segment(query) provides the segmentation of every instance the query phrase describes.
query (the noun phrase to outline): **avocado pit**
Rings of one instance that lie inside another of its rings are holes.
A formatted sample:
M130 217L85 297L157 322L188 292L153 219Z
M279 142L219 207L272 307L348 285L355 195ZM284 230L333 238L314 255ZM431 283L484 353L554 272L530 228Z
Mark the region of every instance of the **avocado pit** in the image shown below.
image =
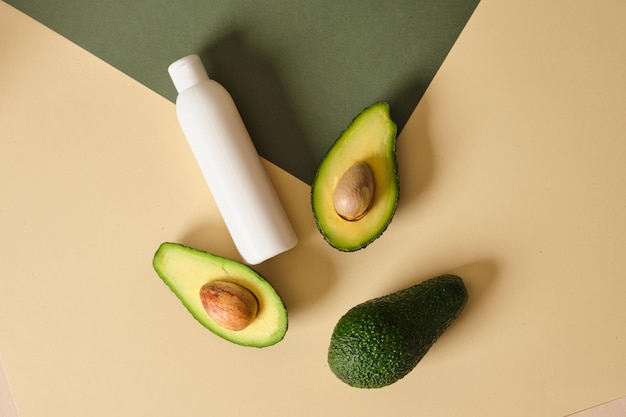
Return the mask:
M366 162L360 161L353 164L342 176L338 182L333 193L333 202L335 210L339 216L347 220L352 221L358 220L367 214L373 200L375 189L374 177L370 167Z
M237 331L245 329L255 318L257 314L259 306L258 300L252 292L246 288L236 283L228 281L212 281L202 286L199 295L203 306L208 315L217 323L222 327L229 330Z

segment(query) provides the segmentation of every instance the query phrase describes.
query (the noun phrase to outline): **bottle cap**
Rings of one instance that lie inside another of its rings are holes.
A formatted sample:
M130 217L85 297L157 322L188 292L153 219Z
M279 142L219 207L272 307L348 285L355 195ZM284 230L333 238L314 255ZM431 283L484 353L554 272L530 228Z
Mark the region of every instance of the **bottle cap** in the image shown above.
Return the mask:
M198 55L189 55L176 61L169 66L168 71L178 93L180 93L188 88L201 82L209 79L207 72Z

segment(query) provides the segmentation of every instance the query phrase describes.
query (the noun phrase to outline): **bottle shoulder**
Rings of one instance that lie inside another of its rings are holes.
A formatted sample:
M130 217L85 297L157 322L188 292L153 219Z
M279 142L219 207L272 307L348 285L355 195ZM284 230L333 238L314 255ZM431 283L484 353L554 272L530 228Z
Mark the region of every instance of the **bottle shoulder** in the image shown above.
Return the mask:
M216 115L223 115L227 113L237 112L235 103L226 89L218 83L212 80L208 80L187 89L179 94L176 100L177 113L184 112L211 112Z
M227 90L220 84L212 79L208 79L184 90L178 94L177 101L183 99L187 99L187 97L201 98L226 99L230 99L231 97Z

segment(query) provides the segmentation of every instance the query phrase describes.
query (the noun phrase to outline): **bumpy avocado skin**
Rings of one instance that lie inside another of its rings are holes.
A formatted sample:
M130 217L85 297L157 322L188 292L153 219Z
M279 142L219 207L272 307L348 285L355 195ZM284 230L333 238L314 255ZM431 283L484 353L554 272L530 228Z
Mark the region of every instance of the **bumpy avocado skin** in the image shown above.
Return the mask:
M341 380L351 386L359 388L380 388L395 383L411 372L435 342L459 315L467 302L468 294L462 279L455 275L442 275L389 295L367 301L350 309L338 322L333 332L328 353L328 361L331 371Z
M363 249L381 236L385 232L392 220L398 204L400 185L396 152L397 126L390 116L389 104L385 102L376 102L358 114L341 134L320 162L311 187L311 205L317 228L325 240L332 246L341 251L350 252ZM332 206L332 193L340 177L351 164L358 161L366 161L373 170L375 186L375 197L370 210L363 219L352 221L341 219ZM377 130L375 134L370 134L373 130Z

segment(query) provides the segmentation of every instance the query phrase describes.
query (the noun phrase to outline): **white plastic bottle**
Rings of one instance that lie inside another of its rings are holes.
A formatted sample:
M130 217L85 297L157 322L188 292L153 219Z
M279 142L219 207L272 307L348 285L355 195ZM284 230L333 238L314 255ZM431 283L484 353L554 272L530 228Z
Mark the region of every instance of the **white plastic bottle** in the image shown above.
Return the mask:
M168 71L179 94L176 100L176 110L179 122L231 236L243 260L249 264L257 264L292 248L297 244L297 238L231 96L219 83L210 79L198 55L188 55L169 65Z

